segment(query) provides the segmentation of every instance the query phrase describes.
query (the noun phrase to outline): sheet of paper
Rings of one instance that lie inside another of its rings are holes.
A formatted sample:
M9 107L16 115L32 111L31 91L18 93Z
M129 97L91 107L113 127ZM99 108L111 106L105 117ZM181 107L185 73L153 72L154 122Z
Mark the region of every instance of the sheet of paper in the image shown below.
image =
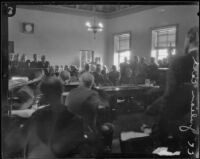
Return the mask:
M124 141L131 139L145 137L149 136L149 135L144 133L131 131L132 132L122 132L121 135L121 140Z
M153 151L153 152L151 153L156 154L160 156L175 156L180 155L180 151L173 152L169 152L167 147L159 147Z

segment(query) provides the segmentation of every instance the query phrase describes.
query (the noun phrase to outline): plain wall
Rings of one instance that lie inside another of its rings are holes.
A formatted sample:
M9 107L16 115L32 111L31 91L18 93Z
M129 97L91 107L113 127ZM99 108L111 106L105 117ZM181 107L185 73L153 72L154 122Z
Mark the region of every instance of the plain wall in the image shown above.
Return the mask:
M151 52L151 32L152 28L156 27L160 27L164 26L178 24L177 54L181 54L183 51L184 43L184 39L187 32L191 27L195 25L199 26L199 18L197 15L199 9L197 5L188 5L186 6L162 6L155 8L136 13L127 15L122 17L119 17L108 20L107 26L108 24L107 49L107 54L108 54L106 63L110 66L113 64L114 54L114 41L113 39L114 35L123 32L131 31L132 37L131 46L132 52L132 56L135 55L146 57L149 60ZM161 9L166 9L163 13Z
M88 20L92 21L92 17L88 17L68 14L22 9L17 8L15 17L9 17L9 40L14 42L15 52L20 53L26 53L32 61L32 54L36 53L40 55L45 54L52 65L56 65L74 64L79 65L80 50L96 50L95 56L100 56L105 64L110 67L113 63L114 53L114 42L113 38L115 34L131 31L132 36L131 45L132 55L136 55L143 56L149 59L151 51L151 28L177 24L178 28L177 54L181 54L183 51L184 39L185 35L190 28L195 25L199 25L199 20L197 14L199 9L197 5L192 5L182 6L162 6L155 8L111 19L97 19L105 24L104 31L100 33L97 33L96 40L93 39L93 34L87 31L85 24ZM35 26L35 30L34 34L26 34L22 33L22 22L32 22ZM165 8L164 12L160 11Z
M87 20L92 21L92 17L88 17L75 15L50 12L32 10L17 8L15 16L9 18L9 40L14 42L15 53L19 53L20 54L25 53L30 60L32 60L32 56L35 52L39 55L38 59L39 61L42 54L46 55L47 60L53 65L66 65L74 64L79 65L80 50L95 50L95 56L99 56L104 60L105 56L106 30L97 34L95 41L93 38L93 33L87 31L85 24ZM34 34L26 34L22 32L22 22L29 22L34 23ZM102 22L106 27L105 20L97 19L97 20Z

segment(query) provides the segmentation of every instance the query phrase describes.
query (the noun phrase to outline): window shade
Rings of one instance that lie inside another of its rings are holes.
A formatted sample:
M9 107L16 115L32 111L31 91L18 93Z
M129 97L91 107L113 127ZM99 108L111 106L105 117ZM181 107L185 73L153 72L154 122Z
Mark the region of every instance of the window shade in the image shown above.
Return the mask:
M152 33L152 48L155 49L166 48L170 47L171 44L171 47L175 47L176 45L176 27L168 27L170 28L159 29L153 30Z
M116 35L115 38L115 50L116 52L120 52L128 50L130 50L130 34L122 34L120 35Z

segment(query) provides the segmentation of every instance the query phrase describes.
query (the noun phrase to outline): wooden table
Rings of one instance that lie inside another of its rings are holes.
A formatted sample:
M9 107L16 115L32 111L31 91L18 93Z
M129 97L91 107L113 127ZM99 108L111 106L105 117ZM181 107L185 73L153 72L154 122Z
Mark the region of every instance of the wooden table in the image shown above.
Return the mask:
M109 100L110 109L112 113L111 114L112 118L115 119L117 118L117 112L118 106L120 106L121 105L117 103L118 99L125 99L124 103L125 102L132 97L133 97L134 101L138 99L142 99L143 101L145 101L145 99L143 100L144 96L145 97L147 91L154 88L155 89L159 89L159 86L154 86L136 85L126 85L122 86L114 86L98 87L94 88L99 92L104 92L109 96L108 100Z
M68 92L75 88L79 86L79 83L72 83L70 84L65 84L64 87L64 91L67 92Z
M137 96L143 94L148 90L154 88L159 89L159 86L154 86L138 85L125 85L123 86L110 86L100 87L96 87L97 90L101 90L106 92L108 94L112 96L119 97L126 97Z

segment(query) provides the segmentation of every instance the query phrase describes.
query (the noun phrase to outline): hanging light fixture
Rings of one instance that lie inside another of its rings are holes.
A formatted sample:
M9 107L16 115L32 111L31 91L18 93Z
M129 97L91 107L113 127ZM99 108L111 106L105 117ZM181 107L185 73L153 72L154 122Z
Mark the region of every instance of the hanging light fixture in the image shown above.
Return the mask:
M94 36L94 40L96 37L96 33L101 32L103 31L103 27L104 27L102 23L101 22L97 23L96 24L96 19L94 15L93 24L92 24L88 21L87 23L86 21L87 30L91 32L93 32Z

